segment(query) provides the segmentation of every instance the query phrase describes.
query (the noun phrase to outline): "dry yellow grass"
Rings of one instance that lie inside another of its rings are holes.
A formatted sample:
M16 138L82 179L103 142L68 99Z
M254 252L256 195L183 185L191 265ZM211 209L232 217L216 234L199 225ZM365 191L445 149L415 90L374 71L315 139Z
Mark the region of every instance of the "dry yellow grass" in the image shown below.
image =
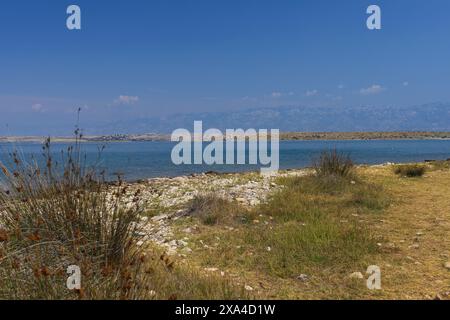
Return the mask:
M450 271L443 267L450 257L450 170L431 171L422 178L411 179L394 177L389 169L371 168L366 170L367 174L377 180L382 180L395 197L394 203L385 213L382 221L373 221L376 232L398 248L395 253L385 254L380 257L380 265L383 271L383 288L381 297L397 299L428 299L435 298L438 294L445 298L450 290Z
M338 264L333 266L313 265L308 268L308 281L303 281L290 277L280 277L263 269L253 267L248 261L252 254L257 254L243 244L243 248L239 252L239 258L222 266L215 258L219 255L232 258L236 252L235 248L240 239L246 239L243 235L244 230L255 227L262 232L270 232L273 221L269 224L266 231L263 223L270 217L265 215L257 218L259 221L253 226L236 227L231 230L224 225L200 227L194 239L210 245L207 249L200 247L194 248L194 253L185 258L187 264L201 268L218 266L235 284L252 286L255 297L265 299L433 299L438 296L444 299L450 299L450 271L443 266L450 260L450 173L449 169L429 171L421 178L403 178L395 175L391 167L360 167L357 172L364 180L381 185L391 198L390 205L382 210L356 211L354 207L336 206L344 210L338 216L360 224L369 230L379 244L378 251L362 258L361 262L354 265L354 269L340 268ZM367 290L364 279L350 279L348 274L359 271L363 274L369 265L379 265L382 273L382 289L378 291ZM214 252L214 242L230 240L230 249L224 250L224 245L220 246L220 252ZM323 207L334 203L324 195ZM347 197L342 197L342 201L347 201Z

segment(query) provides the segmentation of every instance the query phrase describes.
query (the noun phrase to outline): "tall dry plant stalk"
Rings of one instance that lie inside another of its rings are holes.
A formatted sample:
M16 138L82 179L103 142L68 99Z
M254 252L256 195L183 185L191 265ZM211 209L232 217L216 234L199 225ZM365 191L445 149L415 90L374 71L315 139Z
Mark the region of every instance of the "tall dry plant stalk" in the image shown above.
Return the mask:
M95 166L88 168L82 149L82 135L78 129L74 132L77 140L62 153L60 162L55 159L51 149L50 138L46 140L42 148L43 161L38 161L34 158L29 161L20 157L17 152L11 152L9 164L0 163L0 299L71 299L75 298L98 299L134 299L145 298L147 290L142 269L145 259L142 247L136 246L137 235L142 234L143 225L140 216L143 210L143 203L139 190L130 194L125 183L119 178L114 184L106 184L103 172L98 172ZM66 288L66 268L70 265L78 265L82 270L82 288L73 292Z

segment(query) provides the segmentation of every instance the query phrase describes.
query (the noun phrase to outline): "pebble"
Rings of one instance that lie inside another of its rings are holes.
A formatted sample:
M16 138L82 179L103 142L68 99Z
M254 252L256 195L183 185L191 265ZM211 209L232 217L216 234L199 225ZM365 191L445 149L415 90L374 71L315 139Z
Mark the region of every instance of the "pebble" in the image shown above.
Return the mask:
M244 289L245 287L245 290L249 291L253 291L254 290L251 286L247 285L245 285Z
M449 261L445 263L444 266L446 269L450 270L450 261Z
M188 234L192 233L192 229L189 227L187 228L186 228L182 230L184 233L188 233Z
M362 273L360 272L354 272L348 276L350 277L348 278L355 279L362 279L364 278Z
M305 282L309 280L309 279L308 275L304 274L300 274L297 278L297 280L299 280L303 282Z

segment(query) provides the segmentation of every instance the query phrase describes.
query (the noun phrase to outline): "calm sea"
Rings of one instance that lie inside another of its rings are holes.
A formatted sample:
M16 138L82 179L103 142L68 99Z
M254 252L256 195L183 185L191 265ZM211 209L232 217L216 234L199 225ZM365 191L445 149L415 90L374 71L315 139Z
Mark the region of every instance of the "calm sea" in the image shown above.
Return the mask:
M430 140L378 141L280 141L280 168L284 169L305 167L311 165L312 160L318 156L322 150L335 148L339 151L349 154L354 161L359 164L379 164L389 162L402 163L429 160L442 160L450 158L450 140ZM148 142L122 142L108 143L101 155L100 167L106 170L111 177L118 173L123 174L127 180L134 180L155 177L184 175L209 171L226 172L234 172L255 170L260 169L256 166L244 165L216 165L212 166L202 165L173 165L171 159L171 152L174 142ZM42 158L41 153L41 145L37 143L0 143L0 161L8 160L8 153L15 149L19 150L23 159L28 159L33 155L38 158ZM100 143L84 143L83 150L87 156L88 161L92 163L97 159ZM67 148L68 144L54 143L52 147L55 159L60 159L60 152Z

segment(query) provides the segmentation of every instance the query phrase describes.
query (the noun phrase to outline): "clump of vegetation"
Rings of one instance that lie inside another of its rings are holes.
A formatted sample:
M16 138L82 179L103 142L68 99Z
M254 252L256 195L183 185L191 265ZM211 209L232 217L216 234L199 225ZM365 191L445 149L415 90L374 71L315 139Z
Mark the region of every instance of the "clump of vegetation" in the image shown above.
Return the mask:
M11 154L11 161L9 165L1 164L0 223L0 297L4 299L71 299L75 298L98 299L130 299L145 298L147 293L145 273L140 271L146 260L144 253L136 244L136 236L144 226L140 220L143 205L139 191L128 195L126 185L120 180L111 188L106 188L103 175L96 172L95 168L86 168L79 140L82 136L77 133L77 142L61 155L61 163L55 160L51 151L49 138L43 146L43 161L21 159L16 151ZM82 274L82 287L73 292L66 287L67 269L71 265L79 266Z
M206 225L213 225L227 223L231 223L239 219L245 223L247 210L236 202L228 200L214 194L210 193L195 196L190 205L189 212L191 216L197 217Z
M408 177L419 177L423 176L426 171L426 167L424 165L416 164L408 164L404 165L398 165L394 167L394 173L401 176Z
M364 208L373 211L380 211L386 208L390 205L391 200L385 189L380 185L372 183L368 183L363 181L359 181L354 183L355 184L351 193L351 197L349 201L349 206L356 206Z
M450 158L449 160L445 160L435 161L431 162L431 166L432 170L446 170L450 169Z
M336 149L322 152L318 159L313 162L313 166L315 171L318 176L327 177L340 177L347 178L352 176L354 167L354 164L349 155L345 155L340 153Z
M148 253L152 258L148 260L145 271L151 284L150 289L150 293L151 299L162 300L229 300L248 299L252 296L241 286L233 285L227 278L217 274L211 273L206 275L195 268L182 264L177 264L168 256L159 250L155 250Z

